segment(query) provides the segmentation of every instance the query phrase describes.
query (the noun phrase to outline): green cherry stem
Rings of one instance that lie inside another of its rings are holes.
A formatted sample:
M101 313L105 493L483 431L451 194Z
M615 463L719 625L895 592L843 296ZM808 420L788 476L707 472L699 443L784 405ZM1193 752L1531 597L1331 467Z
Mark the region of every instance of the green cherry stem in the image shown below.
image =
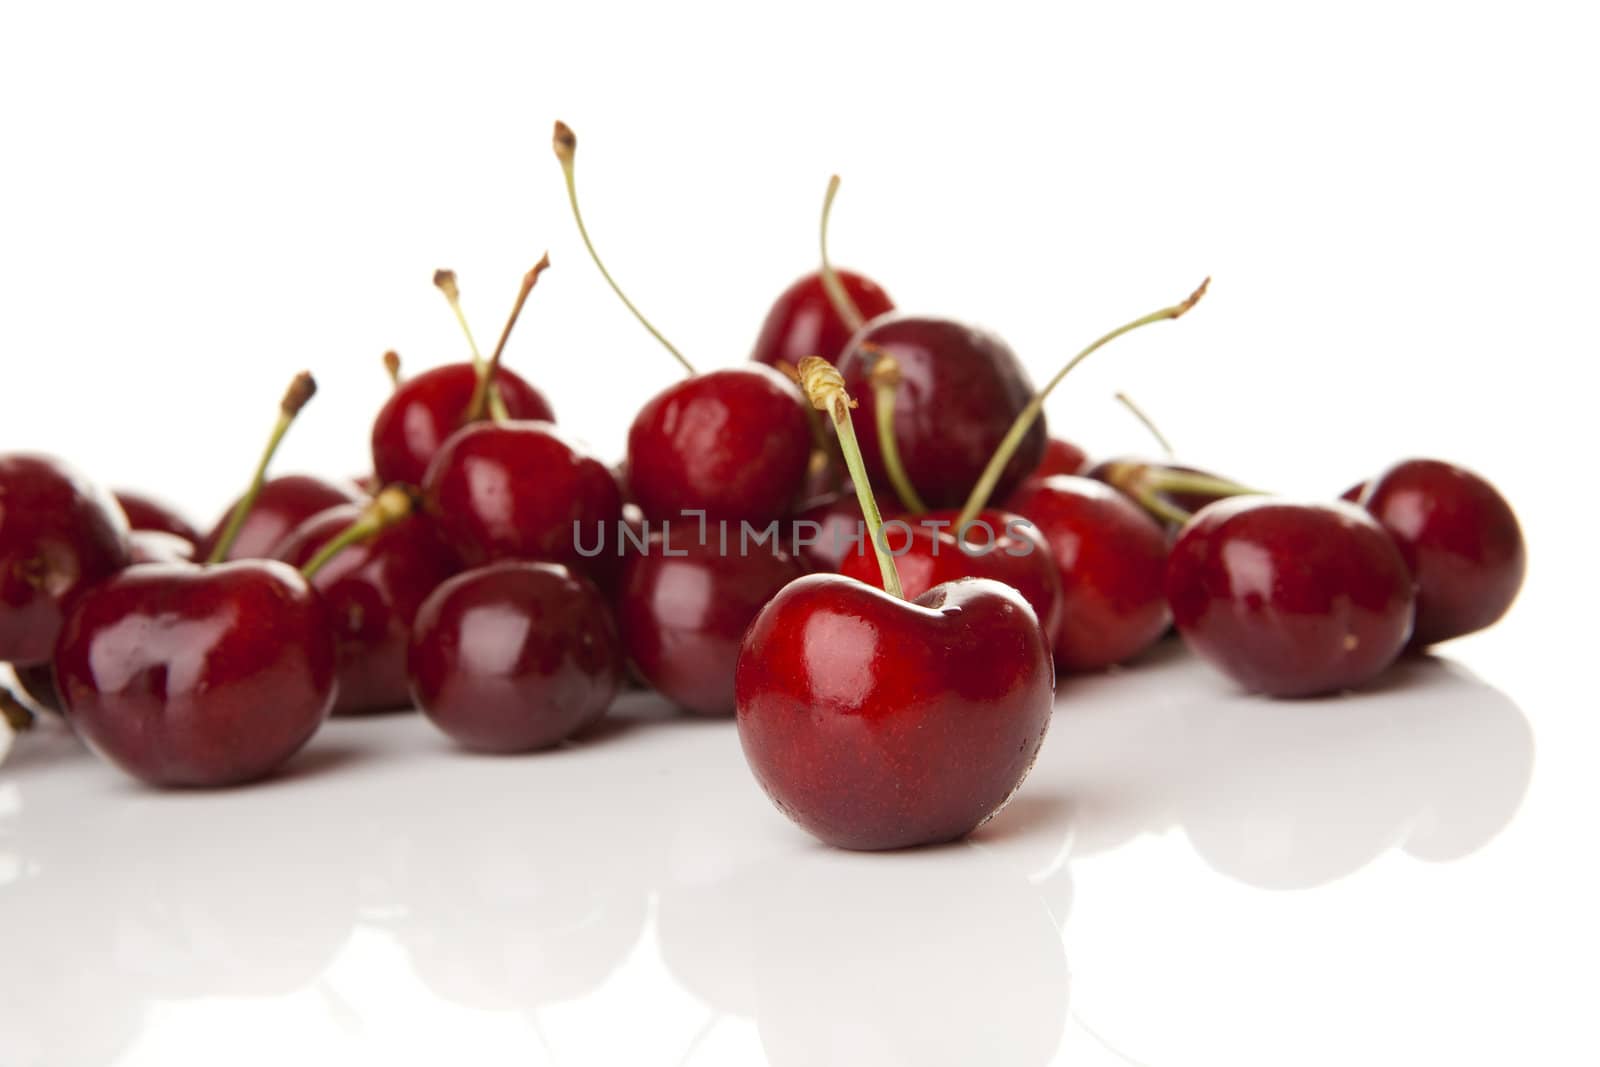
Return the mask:
M865 323L864 317L849 295L831 264L828 249L828 234L832 207L840 184L840 176L834 175L830 177L823 205L820 224L821 282L835 312L853 334Z
M480 367L472 398L468 406L466 420L473 423L491 415L495 421L505 421L509 416L499 390L493 388L506 344L519 318L526 301L542 273L549 268L549 256L546 252L537 264L526 273L511 311L489 360Z
M875 422L882 460L892 486L903 507L914 515L922 515L928 510L907 474L899 452L894 420L895 398L900 381L900 369L894 357L883 348L866 343L861 349L871 361L869 379L874 394Z
M322 547L301 569L302 576L309 580L338 554L351 545L371 539L381 532L408 518L414 512L415 502L410 492L397 485L390 485L381 490L362 510L358 517L347 527Z
M1166 458L1171 459L1175 458L1175 451L1169 440L1141 407L1127 394L1120 391L1114 394L1114 399L1126 409L1151 435L1157 442Z
M612 276L599 256L591 240L580 210L576 191L575 172L576 135L565 123L557 120L554 127L553 149L562 169L571 210L582 240L591 258L607 283L624 305L646 329L681 365L688 375L696 374L695 368L687 359L639 310L626 295Z
M434 272L433 283L443 294L457 321L467 341L473 366L481 373L485 363L474 337L461 305L458 285L454 270L441 269Z
M813 407L828 413L833 422L839 442L878 561L885 591L904 600L904 593L892 554L888 551L883 534L883 521L874 497L854 431L850 411L854 404L837 369L820 357L808 356L801 360L799 368L802 389Z
M1042 410L1046 398L1067 375L1090 355L1120 336L1156 322L1179 318L1191 309L1205 295L1210 281L1208 277L1190 296L1180 303L1156 311L1124 324L1098 338L1072 358L1030 401L1013 423L974 487L955 523L958 530L972 521L988 502L1004 470Z
M0 685L0 716L9 726L13 733L19 734L29 729L34 725L35 717L32 711L26 706L6 687Z
M234 508L222 533L216 542L206 562L214 564L224 561L230 552L264 485L269 465L279 445L298 414L316 392L316 383L309 372L301 372L292 381L281 402L279 415L248 488Z

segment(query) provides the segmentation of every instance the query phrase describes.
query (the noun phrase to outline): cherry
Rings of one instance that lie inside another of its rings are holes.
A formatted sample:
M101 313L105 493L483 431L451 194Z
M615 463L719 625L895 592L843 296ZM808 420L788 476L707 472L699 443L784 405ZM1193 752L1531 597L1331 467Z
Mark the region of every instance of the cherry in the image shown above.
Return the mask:
M1055 661L1060 670L1094 671L1130 660L1155 643L1166 630L1170 617L1163 590L1167 551L1166 531L1123 495L1099 482L1081 477L1060 475L1024 484L1006 503L1006 509L1029 519L1050 550L1060 582L1062 624L1054 644Z
M1176 625L1189 648L1246 688L1277 697L1308 696L1356 687L1369 681L1395 661L1411 634L1416 600L1404 558L1385 530L1367 512L1347 503L1300 504L1261 496L1242 496L1211 504L1186 523L1171 550L1165 586Z
M853 488L841 493L829 494L813 500L802 507L793 521L794 538L792 547L796 558L810 571L837 572L853 550L864 543L864 526L862 513ZM883 512L886 517L898 517L894 512Z
M289 424L316 389L308 373L297 377L282 401L279 419L237 515L217 540L209 564L158 564L133 565L76 597L64 622L53 656L56 683L68 721L91 748L133 776L159 786L227 786L268 775L304 745L330 711L335 695L336 646L324 606L305 576L276 560L220 563L247 522L250 505L259 498L267 466Z
M1501 494L1484 478L1459 466L1437 460L1413 459L1399 462L1367 484L1360 501L1392 537L1415 578L1417 590L1416 618L1411 647L1421 648L1488 627L1503 616L1520 590L1526 568L1526 549L1516 516Z
M197 553L202 559L215 557L213 561L244 559L271 559L276 546L299 525L313 516L332 507L361 502L365 497L352 483L331 481L311 475L293 474L274 477L263 482L254 501L235 501L201 541ZM231 536L231 546L221 555L217 556L217 546L227 537L235 515L242 506L245 510L245 517Z
M22 668L48 662L68 604L78 594L129 563L128 529L125 517L111 496L94 486L66 464L44 455L15 453L0 455L0 660Z
M116 490L113 495L127 518L130 529L134 531L156 531L179 537L198 549L201 539L199 532L186 519L170 506L145 494L127 490Z
M552 145L562 168L572 214L590 258L622 303L679 363L689 377L658 394L641 409L629 430L627 450L627 484L647 517L672 520L686 512L703 511L710 520L763 521L786 515L804 490L813 439L804 403L796 387L780 374L760 364L698 374L688 360L639 311L618 286L596 252L579 209L575 177L576 137L568 126L557 121Z
M430 461L445 441L462 426L492 415L498 419L555 421L553 410L540 391L501 365L502 354L528 297L549 261L547 255L524 276L516 299L489 361L482 359L460 304L458 284L452 270L436 271L433 282L445 296L468 342L473 361L443 365L408 380L400 379L397 353L385 353L385 364L396 387L377 415L372 430L373 467L380 483L420 484Z
M505 561L455 576L438 587L417 612L408 657L412 696L434 725L467 748L492 752L521 752L550 747L582 731L604 716L621 684L623 663L615 625L596 586L558 564Z
M411 626L424 599L459 569L426 520L412 515L410 500L397 489L379 495L372 506L342 505L327 510L302 523L274 551L274 557L295 567L308 567L333 544L349 537L352 528L365 533L361 523L386 526L369 538L344 545L315 570L312 582L327 607L338 650L338 696L332 714L362 714L410 706L406 663Z
M846 848L889 849L954 840L983 823L1013 795L1034 761L1051 716L1054 680L1048 647L1034 612L1017 592L997 582L972 578L935 587L914 601L903 600L894 561L882 545L882 525L854 436L844 380L826 361L810 356L800 365L807 395L834 423L878 557L886 592L838 575L809 575L787 585L761 610L744 639L736 668L736 719L741 745L758 781L781 811L824 842Z
M1039 463L1030 474L1030 478L1041 479L1056 475L1073 475L1082 474L1089 465L1088 455L1083 449L1073 443L1061 438L1051 436L1046 439L1043 455Z
M195 558L198 549L195 544L177 535L157 530L132 530L129 535L130 561L134 563L151 563L192 562Z
M649 535L643 551L630 554L624 562L616 599L618 621L627 655L642 679L669 701L703 716L732 715L735 706L733 679L742 637L761 608L786 585L804 574L804 567L791 555L774 544L741 544L739 527L709 527L703 543L692 523L679 522Z

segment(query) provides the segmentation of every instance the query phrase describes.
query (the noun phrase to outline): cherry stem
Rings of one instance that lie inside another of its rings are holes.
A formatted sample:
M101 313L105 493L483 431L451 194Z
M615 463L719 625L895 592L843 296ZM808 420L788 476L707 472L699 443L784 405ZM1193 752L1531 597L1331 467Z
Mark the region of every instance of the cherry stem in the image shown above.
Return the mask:
M894 420L896 390L900 382L900 369L896 360L887 350L875 345L867 344L862 346L862 351L870 361L869 381L874 392L875 408L875 420L881 456L891 484L904 508L915 515L922 515L928 510L907 474L899 452Z
M383 353L383 364L394 388L397 389L404 383L401 374L401 360L397 351L390 350Z
M283 438L299 413L316 392L316 383L309 372L300 372L291 383L281 402L279 415L246 492L232 510L225 528L213 547L206 562L216 564L226 559L255 504L265 482L269 465Z
M1113 463L1105 476L1109 482L1131 496L1151 514L1164 521L1180 524L1187 522L1193 513L1174 504L1168 494L1179 493L1198 494L1218 498L1246 495L1259 495L1262 491L1227 480L1204 474L1144 463Z
M362 510L358 517L347 527L322 547L301 569L302 575L309 581L328 563L347 547L368 540L409 517L414 512L415 504L411 493L398 485L389 485L380 491Z
M883 521L874 497L854 431L850 411L856 404L849 396L842 377L834 366L819 357L809 356L802 359L798 368L802 388L811 404L818 410L826 411L832 419L839 442L878 561L885 591L897 598L904 599L903 589L893 557L888 551L883 532Z
M639 310L626 295L612 276L597 253L588 232L579 207L575 181L575 156L577 145L576 135L565 123L558 120L554 125L553 149L562 169L572 213L583 242L592 260L614 293L650 334L676 358L688 375L696 374L695 368L686 358Z
M0 685L0 716L9 726L13 732L19 734L32 728L35 722L35 714L25 705L6 687Z
M820 225L821 282L835 312L852 333L860 329L865 320L832 266L828 251L828 235L832 206L840 184L840 176L834 175L830 177L824 201Z
M1175 451L1170 442L1146 412L1125 393L1120 391L1114 394L1114 399L1139 421L1157 442L1167 459L1175 459Z
M447 268L435 271L433 282L445 297L468 343L473 366L481 374L485 363L463 311L455 273Z
M494 383L508 339L519 318L524 305L540 276L550 265L547 252L534 267L525 274L515 302L489 360L479 368L477 380L467 412L467 422L477 421L491 415L497 421L503 421L509 417L504 401Z
M1124 324L1100 337L1075 355L1030 401L1013 423L974 487L955 523L955 528L959 529L971 522L988 502L1006 467L1042 410L1044 402L1057 385L1075 368L1093 353L1120 336L1156 322L1179 318L1187 312L1205 295L1210 281L1208 276L1188 298L1178 304L1161 309Z

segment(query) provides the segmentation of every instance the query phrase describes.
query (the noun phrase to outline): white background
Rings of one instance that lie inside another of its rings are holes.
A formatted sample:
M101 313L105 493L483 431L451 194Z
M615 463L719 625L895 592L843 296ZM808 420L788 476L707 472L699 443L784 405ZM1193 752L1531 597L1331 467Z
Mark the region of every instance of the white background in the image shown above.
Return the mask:
M1339 1010L1385 962L1325 945L1280 976L1325 1031L1253 1042L1203 998L1208 960L1316 936L1327 915L1260 914L1261 899L1229 906L1238 942L1212 937L1184 960L1200 1006L1138 976L1137 959L1170 967L1148 944L1100 943L1100 960L1137 954L1096 988L1081 979L1098 931L1077 939L1075 1000L1121 1014L1123 1032L1165 1064L1323 1062L1293 1041L1335 1043L1364 1062L1423 1063L1440 1047L1457 1063L1540 1050L1528 1063L1594 1062L1593 1038L1565 1008L1593 1007L1592 832L1595 699L1583 666L1592 653L1593 401L1600 225L1594 6L1583 2L1216 3L766 4L8 4L0 9L0 355L6 400L0 448L59 452L108 485L152 489L207 523L241 485L291 373L310 367L323 387L284 449L279 471L362 472L370 419L387 388L378 355L395 346L414 370L464 353L430 273L453 266L481 342L491 341L523 271L548 248L554 264L532 299L507 360L548 392L562 422L614 458L633 410L676 374L672 363L612 300L578 244L547 142L557 116L578 130L580 184L593 235L631 296L703 367L743 360L772 296L815 263L816 215L828 174L844 176L833 235L835 260L877 277L901 306L980 322L1008 338L1037 379L1103 329L1182 297L1210 273L1212 294L1182 323L1153 327L1096 357L1048 406L1052 428L1099 453L1149 448L1109 394L1132 391L1190 460L1262 486L1324 497L1406 454L1438 455L1480 469L1504 488L1527 526L1532 563L1525 596L1502 629L1449 651L1517 702L1541 742L1534 782L1511 838L1432 878L1368 879L1353 890L1375 946L1404 942L1406 930L1382 925L1391 906L1432 911L1472 887L1459 931L1413 949L1415 981L1480 991L1421 1014ZM1194 900L1216 876L1175 864L1119 870L1104 892ZM1452 883L1500 847L1495 873Z

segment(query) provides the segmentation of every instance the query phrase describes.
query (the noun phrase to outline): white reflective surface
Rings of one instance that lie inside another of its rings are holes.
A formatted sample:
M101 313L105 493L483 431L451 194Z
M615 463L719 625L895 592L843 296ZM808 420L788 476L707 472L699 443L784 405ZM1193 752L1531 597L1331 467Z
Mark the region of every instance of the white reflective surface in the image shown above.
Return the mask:
M1538 709L1447 660L1409 663L1384 689L1356 698L1277 704L1243 697L1173 648L1134 671L1065 683L1042 758L1016 802L966 844L912 853L861 856L824 849L784 822L746 771L731 723L672 718L649 697L630 697L617 720L581 745L529 758L462 755L414 714L332 723L278 780L226 793L157 793L126 782L54 728L22 738L0 776L0 1063L11 1066L357 1063L362 1064L1284 1064L1587 1061L1579 1009L1592 995L1592 887L1585 830L1596 792L1569 757L1593 731L1553 687L1529 684Z

